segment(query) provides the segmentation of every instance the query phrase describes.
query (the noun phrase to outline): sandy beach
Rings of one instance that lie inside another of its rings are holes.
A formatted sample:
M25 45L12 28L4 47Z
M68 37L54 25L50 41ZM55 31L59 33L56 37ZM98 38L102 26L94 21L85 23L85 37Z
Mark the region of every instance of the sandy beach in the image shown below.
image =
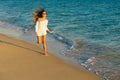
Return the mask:
M49 56L47 56L47 57L43 55L42 51L39 47L28 43L20 40L14 39L10 37L4 35L0 35L0 80L104 80L95 74L89 71L82 68L83 67L79 68L77 67L64 62L56 56L49 53L48 52Z

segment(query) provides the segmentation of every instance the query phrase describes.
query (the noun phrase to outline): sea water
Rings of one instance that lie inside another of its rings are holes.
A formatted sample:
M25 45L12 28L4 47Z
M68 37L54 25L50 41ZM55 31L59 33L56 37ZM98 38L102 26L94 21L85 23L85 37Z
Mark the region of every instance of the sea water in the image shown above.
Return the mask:
M54 53L57 53L62 56L68 57L74 60L78 63L83 66L87 69L93 72L107 80L120 80L120 0L65 0L14 0L0 0L0 33L15 37L36 44L36 38L34 32L34 24L32 21L32 12L36 9L40 7L44 7L46 9L47 13L47 18L49 21L48 27L56 32L52 35L48 34L48 38L47 40L48 46L48 50Z

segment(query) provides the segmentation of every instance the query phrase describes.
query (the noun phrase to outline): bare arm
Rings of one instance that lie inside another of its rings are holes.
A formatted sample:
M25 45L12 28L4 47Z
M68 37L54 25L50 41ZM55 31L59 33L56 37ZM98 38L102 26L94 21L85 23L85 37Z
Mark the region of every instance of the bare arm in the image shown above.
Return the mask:
M55 32L53 31L48 29L47 31L52 34Z

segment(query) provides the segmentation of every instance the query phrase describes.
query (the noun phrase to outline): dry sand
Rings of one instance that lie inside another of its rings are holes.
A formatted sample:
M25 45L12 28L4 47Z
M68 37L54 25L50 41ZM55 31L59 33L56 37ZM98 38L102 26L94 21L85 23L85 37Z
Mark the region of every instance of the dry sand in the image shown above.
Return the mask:
M91 72L82 68L79 68L72 65L66 63L54 55L47 53L50 55L46 57L46 56L43 55L42 51L39 47L28 43L20 40L15 39L2 35L0 35L0 80L103 80L103 79Z

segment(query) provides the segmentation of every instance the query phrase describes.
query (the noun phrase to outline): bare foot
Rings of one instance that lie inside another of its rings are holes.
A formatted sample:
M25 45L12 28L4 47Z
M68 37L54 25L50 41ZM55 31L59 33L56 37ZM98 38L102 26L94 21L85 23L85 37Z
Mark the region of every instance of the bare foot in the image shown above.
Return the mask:
M37 44L40 44L40 42L37 42Z
M48 56L48 54L46 53L43 55Z

